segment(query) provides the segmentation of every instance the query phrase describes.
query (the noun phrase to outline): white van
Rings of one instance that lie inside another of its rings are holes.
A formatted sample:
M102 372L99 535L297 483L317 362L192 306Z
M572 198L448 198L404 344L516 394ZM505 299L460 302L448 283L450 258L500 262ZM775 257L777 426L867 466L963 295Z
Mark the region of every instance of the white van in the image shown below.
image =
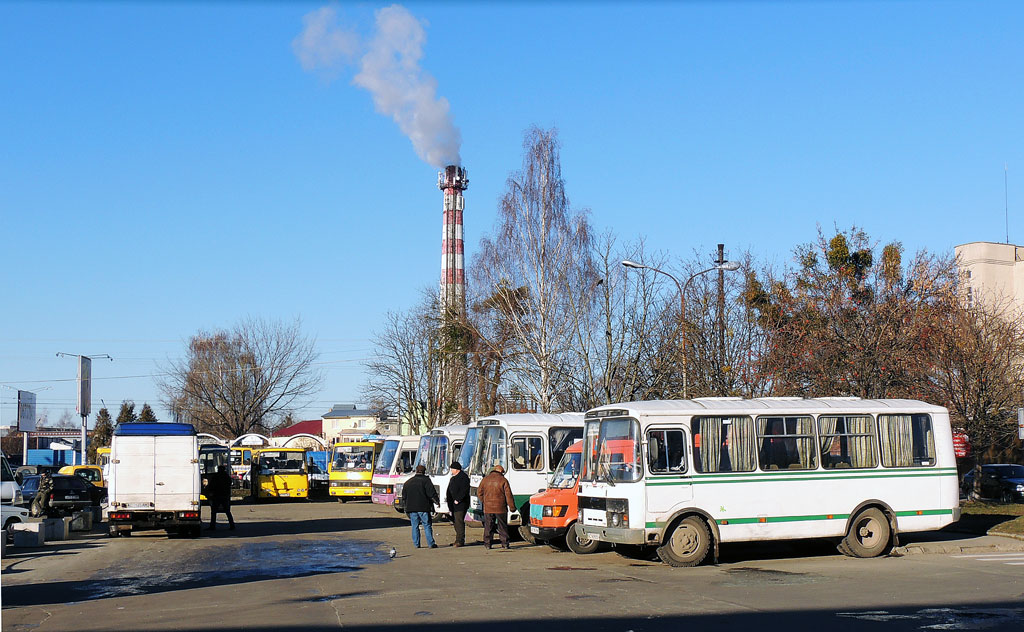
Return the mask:
M15 478L14 473L7 460L5 455L0 454L2 458L2 492L0 492L0 502L10 505L21 505L23 501L21 489Z
M404 482L412 472L417 458L418 448L421 439L420 435L393 435L385 438L382 449L375 462L371 481L372 487L371 499L374 504L393 505L395 501L395 486L399 483Z
M559 462L566 449L583 437L584 417L583 413L563 413L559 414L512 414L491 416L476 422L475 445L466 470L470 478L471 488L470 508L466 519L473 522L483 522L483 508L477 496L477 489L482 479L497 465L501 465L510 484L517 509L509 514L508 525L520 526L520 534L528 541L532 541L528 528L529 496L545 489L552 470Z

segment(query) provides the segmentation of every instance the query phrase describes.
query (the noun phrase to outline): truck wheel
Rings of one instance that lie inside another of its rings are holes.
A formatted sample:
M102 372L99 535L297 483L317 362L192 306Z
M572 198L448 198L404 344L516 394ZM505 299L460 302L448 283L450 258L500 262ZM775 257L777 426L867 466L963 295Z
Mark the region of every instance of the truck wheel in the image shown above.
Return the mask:
M675 567L692 567L697 566L704 562L707 557L711 547L711 535L705 522L697 516L688 516L676 524L674 528L670 531L666 540L656 551L663 562Z
M113 525L108 528L108 537L115 538L120 537L121 533L119 529Z
M201 534L201 526L195 525L196 526L184 527L182 529L182 535L189 538L194 539L199 538Z
M531 545L536 545L537 541L533 534L530 531L529 525L523 524L518 527L518 533L521 539Z
M577 554L587 554L594 553L598 548L600 541L577 533L576 525L574 524L569 526L565 538L566 545L572 551Z
M859 512L850 524L849 530L843 542L846 548L853 557L864 558L876 557L883 554L888 550L891 539L891 528L887 518L878 508L869 508Z

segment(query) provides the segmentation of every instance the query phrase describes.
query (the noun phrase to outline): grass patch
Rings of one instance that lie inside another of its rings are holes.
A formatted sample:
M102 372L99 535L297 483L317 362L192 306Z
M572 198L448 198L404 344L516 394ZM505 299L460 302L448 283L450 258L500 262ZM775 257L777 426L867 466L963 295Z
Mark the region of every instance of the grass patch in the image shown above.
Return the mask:
M962 516L957 525L957 529L981 535L988 533L1002 533L1018 535L1024 535L1024 504L1016 503L1001 503L979 500L972 500L961 503Z

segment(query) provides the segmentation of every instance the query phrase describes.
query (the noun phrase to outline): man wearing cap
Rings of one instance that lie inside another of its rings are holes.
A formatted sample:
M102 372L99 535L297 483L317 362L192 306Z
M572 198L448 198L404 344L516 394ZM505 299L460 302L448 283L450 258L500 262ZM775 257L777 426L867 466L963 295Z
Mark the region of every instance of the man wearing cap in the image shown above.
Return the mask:
M403 506L410 519L412 531L412 540L415 547L420 548L420 538L419 525L422 524L428 548L437 548L433 535L430 514L434 506L439 506L439 500L435 488L425 473L425 466L417 464L414 476L405 483L402 495Z
M490 550L493 537L493 531L497 528L499 538L503 549L509 549L507 517L508 511L515 511L515 504L510 485L504 475L504 467L497 464L488 475L483 479L478 487L477 495L483 505L484 517L484 547Z
M446 494L446 500L452 519L455 532L455 541L452 546L461 547L465 545L465 518L470 499L470 481L468 476L462 469L461 464L457 461L452 461L450 468L452 475L449 482Z

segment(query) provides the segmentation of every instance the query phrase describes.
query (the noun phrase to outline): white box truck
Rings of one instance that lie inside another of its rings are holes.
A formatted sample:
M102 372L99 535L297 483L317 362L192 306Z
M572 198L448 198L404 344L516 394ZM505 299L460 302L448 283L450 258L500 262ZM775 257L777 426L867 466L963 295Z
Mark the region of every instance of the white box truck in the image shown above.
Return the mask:
M112 440L107 515L110 537L129 535L135 529L164 529L168 532L193 537L200 535L200 502L201 482L198 464L198 441L195 429L191 424L173 423L122 423L115 429Z

